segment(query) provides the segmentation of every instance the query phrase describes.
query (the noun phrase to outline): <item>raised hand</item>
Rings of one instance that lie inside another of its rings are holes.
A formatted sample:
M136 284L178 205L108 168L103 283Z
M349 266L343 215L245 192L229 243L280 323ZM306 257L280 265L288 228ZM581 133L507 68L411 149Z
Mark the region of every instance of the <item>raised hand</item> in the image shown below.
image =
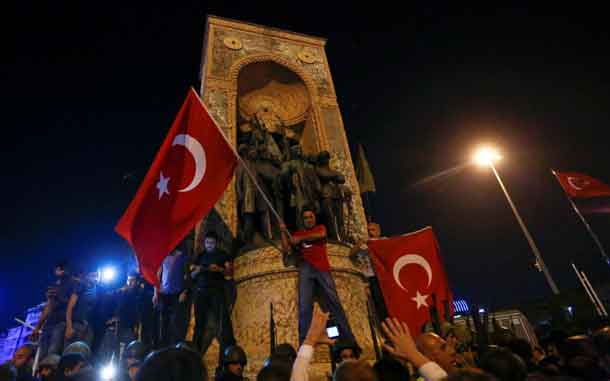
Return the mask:
M314 346L320 344L326 344L331 345L335 343L335 340L328 338L326 331L326 325L329 318L329 313L322 311L318 303L315 303L313 309L313 314L311 323L305 339L303 344Z
M391 354L396 357L410 361L414 365L419 368L429 360L418 351L415 343L411 335L407 324L395 318L387 318L382 324L383 332L392 343L392 345L389 345L383 342L383 347Z

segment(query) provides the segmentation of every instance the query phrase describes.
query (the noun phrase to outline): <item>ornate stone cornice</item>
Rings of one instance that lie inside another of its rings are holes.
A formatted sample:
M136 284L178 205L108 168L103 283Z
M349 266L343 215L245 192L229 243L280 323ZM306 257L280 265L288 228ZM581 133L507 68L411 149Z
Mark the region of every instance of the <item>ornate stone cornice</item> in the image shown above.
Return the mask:
M272 37L321 47L324 47L326 43L326 39L293 32L286 31L270 27L262 26L257 24L244 22L210 15L208 18L208 24L211 25L221 26L242 31L260 34Z

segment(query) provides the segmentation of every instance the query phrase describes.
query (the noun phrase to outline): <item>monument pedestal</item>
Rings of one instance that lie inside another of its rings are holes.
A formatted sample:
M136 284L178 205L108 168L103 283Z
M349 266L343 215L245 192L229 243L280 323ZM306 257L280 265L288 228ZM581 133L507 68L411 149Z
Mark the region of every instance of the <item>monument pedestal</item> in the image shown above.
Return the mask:
M273 245L244 253L235 260L235 278L237 286L237 298L232 317L234 331L239 345L243 347L248 355L248 365L246 369L246 376L253 380L270 353L270 304L273 304L274 319L276 324L276 343L288 343L298 349L298 269L294 267L285 267L282 260L282 254ZM374 352L367 315L367 298L364 279L361 274L352 264L348 257L349 247L342 244L328 243L328 250L333 276L342 305L345 311L354 334L363 350L362 357L368 359L374 359ZM329 352L328 348L319 347L316 351L310 369L311 380L326 380L326 376L331 370ZM217 357L211 359L215 365Z

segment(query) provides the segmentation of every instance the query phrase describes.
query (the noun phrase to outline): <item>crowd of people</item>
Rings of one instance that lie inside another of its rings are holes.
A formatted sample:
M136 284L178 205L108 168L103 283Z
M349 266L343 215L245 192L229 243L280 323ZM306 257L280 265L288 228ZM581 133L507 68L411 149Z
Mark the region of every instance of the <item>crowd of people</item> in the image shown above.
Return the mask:
M202 359L215 337L220 345L218 364L214 374L217 381L243 381L249 357L236 341L230 317L237 293L233 279L233 257L219 247L219 240L215 232L207 232L201 241L202 253L191 258L181 244L169 254L159 268L157 288L147 284L136 272L130 273L125 286L115 290L101 290L95 274L82 271L71 273L66 262L58 263L54 270L57 279L46 291L47 302L31 335L32 343L20 347L9 362L0 367L0 380L80 381L95 380L207 380L208 374ZM463 345L453 331L423 333L414 339L405 323L389 316L373 272L365 273L381 330L383 351L375 363L360 358L361 351L341 304L330 269L326 244L326 227L316 223L316 212L306 207L302 210L302 229L290 233L285 225L280 225L283 251L297 253L299 274L298 293L299 349L286 343L276 346L256 375L257 381L308 381L312 357L317 346L329 345L334 371L327 376L337 381L426 380L489 380L510 381L533 380L610 380L610 326L588 335L570 336L557 334L543 342L542 347L532 348L529 342L515 337L482 346ZM350 254L354 261L366 262L366 242L358 242ZM327 334L329 319L339 328L340 337L331 339ZM371 223L368 230L371 239L382 239L379 225ZM195 323L191 342L186 340L192 310ZM314 292L321 303L314 302Z

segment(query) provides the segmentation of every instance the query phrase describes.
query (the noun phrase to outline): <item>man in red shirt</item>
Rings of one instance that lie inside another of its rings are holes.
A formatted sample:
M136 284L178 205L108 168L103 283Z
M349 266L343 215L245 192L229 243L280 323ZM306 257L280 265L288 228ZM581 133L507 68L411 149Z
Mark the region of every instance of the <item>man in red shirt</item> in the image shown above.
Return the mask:
M321 305L327 311L331 313L330 321L339 327L339 334L341 338L349 341L356 342L339 299L334 281L330 273L330 265L328 259L326 243L326 228L322 225L316 225L316 216L312 209L305 207L302 212L304 230L295 231L290 237L284 223L280 226L282 234L282 247L285 252L295 250L299 255L299 342L303 343L311 322L314 302L314 293L317 287Z

